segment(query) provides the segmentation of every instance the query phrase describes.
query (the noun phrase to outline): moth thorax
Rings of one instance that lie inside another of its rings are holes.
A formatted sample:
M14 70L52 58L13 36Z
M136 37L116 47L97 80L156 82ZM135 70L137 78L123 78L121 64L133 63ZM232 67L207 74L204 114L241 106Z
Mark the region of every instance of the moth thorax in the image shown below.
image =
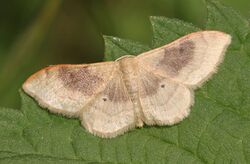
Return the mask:
M128 92L131 97L132 101L135 97L135 93L137 93L137 79L136 81L137 73L137 63L136 63L134 58L127 57L129 58L124 58L119 61L120 69L123 75L122 74L123 80L124 82Z
M137 126L142 126L143 124L141 120L140 121L141 115L141 108L138 95L138 84L137 80L138 74L138 66L137 61L133 58L135 57L127 57L120 60L119 61L120 69L122 73L123 80L126 87L131 100L133 102L135 111L138 119L137 122Z

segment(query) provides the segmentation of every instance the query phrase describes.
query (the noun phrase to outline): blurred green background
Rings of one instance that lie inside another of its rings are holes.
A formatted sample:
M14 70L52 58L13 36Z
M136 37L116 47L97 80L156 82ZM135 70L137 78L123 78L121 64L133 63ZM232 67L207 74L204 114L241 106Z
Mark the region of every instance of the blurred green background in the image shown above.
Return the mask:
M135 40L149 45L151 41L151 28L149 20L149 16L163 16L181 19L192 23L202 28L206 19L206 9L204 0L26 0L22 1L14 0L0 1L0 94L0 106L18 108L20 104L18 91L25 79L37 70L49 65L64 63L84 63L97 62L103 60L104 47L102 34ZM250 18L250 0L219 0L237 10L246 17Z

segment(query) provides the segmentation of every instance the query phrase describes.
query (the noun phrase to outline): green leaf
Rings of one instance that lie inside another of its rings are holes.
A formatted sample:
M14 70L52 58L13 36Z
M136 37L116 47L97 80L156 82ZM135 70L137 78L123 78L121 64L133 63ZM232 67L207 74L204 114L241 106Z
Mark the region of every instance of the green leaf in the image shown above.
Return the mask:
M163 17L152 17L150 18L153 30L153 47L158 47L175 40L176 39L187 34L193 32L201 30L189 23L184 22L180 20L175 19L171 19Z
M250 163L250 70L250 42L249 27L248 23L235 12L214 1L208 1L208 14L207 29L221 30L230 33L233 37L233 42L226 56L225 60L218 70L218 73L201 88L196 91L195 102L189 117L177 125L160 127L155 126L136 129L113 139L103 139L94 136L85 131L80 125L79 121L75 119L70 119L54 114L52 114L40 108L34 100L25 94L21 92L22 102L21 110L8 109L2 108L0 112L0 163L53 163L57 162L66 163L180 163ZM159 17L152 17L151 20L153 27L153 47L159 46L170 42L186 34L200 29L190 24L181 21ZM125 54L137 54L147 50L150 48L139 43L112 37L105 37L106 53L106 60L114 60Z
M235 49L240 47L234 47L234 46L240 46L243 42L244 44L247 34L248 36L249 30L249 22L240 15L237 12L230 8L224 6L218 2L212 0L208 0L207 3L208 14L207 29L215 29L224 31L231 34L233 37L234 42L237 42L233 46Z
M140 43L125 39L109 36L104 36L105 46L105 60L115 60L122 56L127 55L137 55L145 51L149 50L151 49L147 46Z

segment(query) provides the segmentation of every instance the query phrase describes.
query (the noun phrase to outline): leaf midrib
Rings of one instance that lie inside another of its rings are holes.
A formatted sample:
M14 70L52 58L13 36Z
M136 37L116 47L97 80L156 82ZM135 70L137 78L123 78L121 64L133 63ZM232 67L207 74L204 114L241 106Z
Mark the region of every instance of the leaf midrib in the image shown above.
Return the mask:
M84 159L80 158L66 158L54 156L39 154L41 153L30 153L20 154L15 152L9 151L0 151L0 153L7 153L16 154L14 155L10 155L12 156L0 158L0 162L1 160L12 159L20 159L24 158L35 159L40 158L45 159L62 160L73 161L90 162L95 162L93 161L88 161Z

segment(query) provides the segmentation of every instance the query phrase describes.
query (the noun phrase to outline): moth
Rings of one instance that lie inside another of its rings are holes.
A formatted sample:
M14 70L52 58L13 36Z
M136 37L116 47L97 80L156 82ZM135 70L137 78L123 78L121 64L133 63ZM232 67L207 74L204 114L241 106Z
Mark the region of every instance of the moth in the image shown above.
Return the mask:
M218 66L223 60L225 52L231 41L231 36L225 33L217 31L202 31L189 34L176 40L171 43L136 56L129 55L123 56L115 61L103 62L91 64L84 64L74 65L66 64L50 66L39 71L27 79L23 85L23 90L35 99L42 107L46 108L53 113L58 113L70 117L76 117L80 119L82 125L91 133L98 136L106 138L111 138L124 133L129 130L137 127L141 127L145 124L150 125L172 125L179 122L189 115L191 106L194 102L194 90L206 81L212 74L216 72Z

